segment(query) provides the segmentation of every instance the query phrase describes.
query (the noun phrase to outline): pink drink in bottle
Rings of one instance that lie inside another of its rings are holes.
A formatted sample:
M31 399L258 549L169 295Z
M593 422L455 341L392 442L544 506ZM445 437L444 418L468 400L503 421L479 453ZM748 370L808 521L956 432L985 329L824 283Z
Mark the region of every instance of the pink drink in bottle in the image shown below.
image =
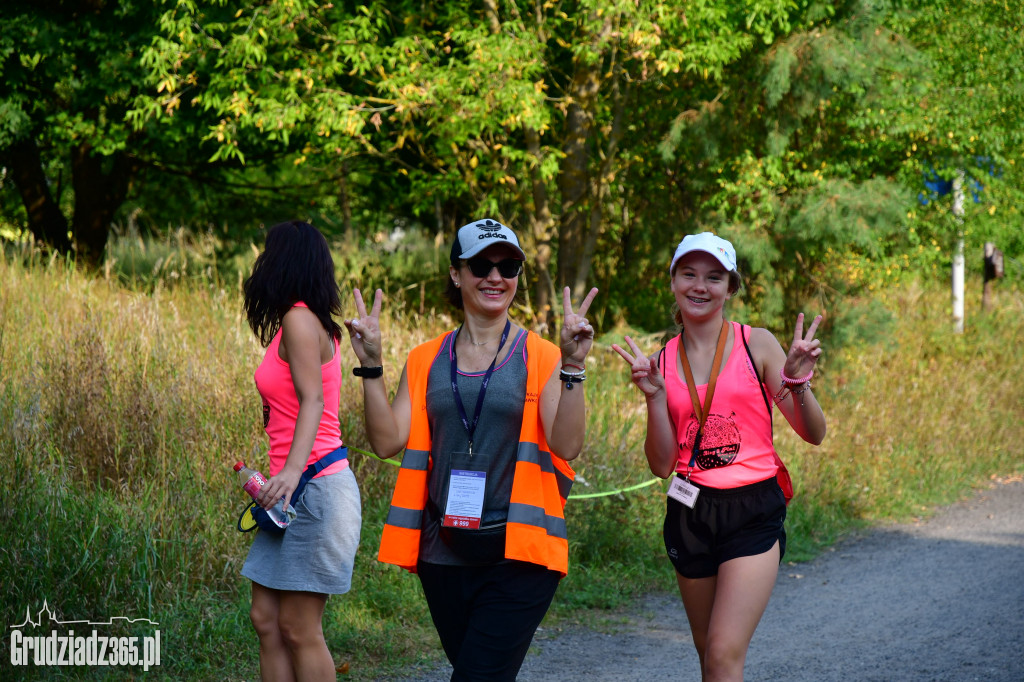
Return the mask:
M261 489L267 482L266 478L259 472L248 467L240 461L234 465L234 471L238 472L243 488L254 500L258 497ZM281 528L286 528L295 517L296 513L294 508L290 503L286 509L283 509L283 497L277 501L274 507L266 511L273 522Z

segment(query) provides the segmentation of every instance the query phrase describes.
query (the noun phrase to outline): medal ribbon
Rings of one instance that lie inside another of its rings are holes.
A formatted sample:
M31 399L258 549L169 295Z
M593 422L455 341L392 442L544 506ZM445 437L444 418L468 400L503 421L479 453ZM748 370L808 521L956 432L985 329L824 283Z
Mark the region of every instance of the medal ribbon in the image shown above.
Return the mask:
M708 383L702 408L686 353L682 335L680 335L679 346L679 353L692 403L693 409L698 419L699 424L691 451L691 458L688 465L687 478L695 463L701 444L703 429L709 414L715 388L720 369L728 334L727 323L724 319L718 340Z
M473 437L481 411L489 381L494 370L497 358L508 337L511 327L510 320L506 320L506 324L502 333L497 351L484 375L483 381L477 399L473 418L470 422L460 395L457 378L458 378L456 342L458 333L462 326L455 333L452 338L450 376L452 389L457 410L468 435L468 452L472 456Z

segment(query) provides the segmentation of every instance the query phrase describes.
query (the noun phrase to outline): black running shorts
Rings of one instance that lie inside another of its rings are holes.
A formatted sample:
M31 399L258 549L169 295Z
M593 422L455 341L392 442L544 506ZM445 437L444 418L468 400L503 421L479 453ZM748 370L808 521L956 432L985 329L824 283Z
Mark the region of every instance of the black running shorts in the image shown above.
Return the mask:
M786 538L784 523L786 516L785 499L775 477L757 483L730 489L720 489L701 486L694 508L690 509L672 498L667 498L667 508L663 532L667 553L677 572L687 578L695 579L715 576L721 563L743 556L754 556L769 551L777 540L780 545L780 561L785 552Z

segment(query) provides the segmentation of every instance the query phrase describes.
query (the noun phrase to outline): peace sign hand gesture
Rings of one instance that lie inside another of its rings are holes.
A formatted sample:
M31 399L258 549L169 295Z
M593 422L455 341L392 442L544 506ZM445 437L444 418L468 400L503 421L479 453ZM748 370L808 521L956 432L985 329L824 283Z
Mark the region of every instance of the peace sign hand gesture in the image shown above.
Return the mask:
M797 318L794 334L794 338L790 348L782 371L786 377L795 378L804 377L812 371L822 352L820 341L814 337L819 324L823 318L820 314L816 316L805 334L803 330L804 314L800 313Z
M631 368L631 380L649 399L665 388L664 378L659 369L655 360L646 356L631 337L625 335L625 341L630 348L632 354L617 344L612 344L612 349L622 357Z
M572 309L569 287L564 287L563 292L563 324L560 331L560 346L564 362L574 362L582 367L584 361L592 346L595 333L585 316L593 300L598 292L598 288L592 288L581 303L578 310L574 313Z
M366 307L359 289L354 289L354 296L357 313L357 318L343 320L349 333L351 345L361 364L368 367L375 367L382 365L382 352L379 319L382 302L382 290L376 289L371 312L367 314Z

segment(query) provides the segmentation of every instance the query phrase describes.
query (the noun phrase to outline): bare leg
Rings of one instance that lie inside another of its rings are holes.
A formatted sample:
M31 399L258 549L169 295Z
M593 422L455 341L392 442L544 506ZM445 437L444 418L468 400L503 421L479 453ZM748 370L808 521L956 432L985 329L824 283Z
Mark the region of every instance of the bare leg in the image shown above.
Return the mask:
M677 572L677 580L690 627L694 645L698 653L702 672L704 668L705 654L709 627L715 595L717 576L713 576L708 578L694 579L685 578Z
M306 592L280 591L279 623L282 636L290 652L297 682L335 681L337 676L333 660L327 647L322 628L322 618L327 599L325 594Z
M259 649L261 677L264 682L294 682L294 677L290 653L280 631L279 622L280 603L279 599L281 592L252 582L252 602L250 612L250 619L259 638L260 645Z
M704 679L710 682L725 680L742 681L746 655L755 630L766 608L778 574L779 556L779 547L777 542L770 551L759 555L737 558L724 563L719 567L718 580L707 635L703 665Z

